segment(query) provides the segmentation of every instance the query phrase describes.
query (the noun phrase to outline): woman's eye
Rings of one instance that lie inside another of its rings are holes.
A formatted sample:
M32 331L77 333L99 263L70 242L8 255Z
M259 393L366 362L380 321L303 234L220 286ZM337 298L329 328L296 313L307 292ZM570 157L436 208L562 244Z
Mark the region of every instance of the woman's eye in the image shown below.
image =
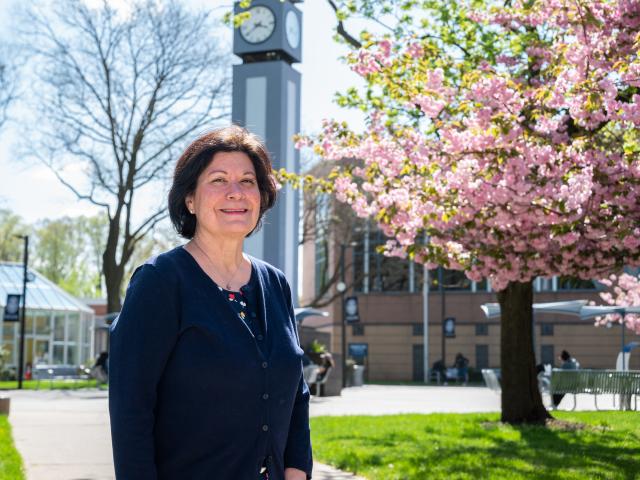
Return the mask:
M255 184L255 180L251 179L244 179L243 182L244 183L252 185Z
M226 180L223 178L216 178L212 180L212 183L224 183Z

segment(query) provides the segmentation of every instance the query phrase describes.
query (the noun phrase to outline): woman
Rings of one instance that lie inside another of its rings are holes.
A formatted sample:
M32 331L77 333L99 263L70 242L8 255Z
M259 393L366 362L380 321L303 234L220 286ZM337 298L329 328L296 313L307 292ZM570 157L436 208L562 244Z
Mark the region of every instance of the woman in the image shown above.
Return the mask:
M115 467L117 479L300 480L311 478L312 462L308 420L309 392L302 375L302 354L295 325L290 288L281 271L242 252L244 239L259 227L263 214L275 203L276 191L266 147L254 136L236 125L208 133L191 144L177 162L169 198L169 214L178 233L190 240L187 244L157 256L138 268L131 279L120 315L111 327L110 376L110 414Z

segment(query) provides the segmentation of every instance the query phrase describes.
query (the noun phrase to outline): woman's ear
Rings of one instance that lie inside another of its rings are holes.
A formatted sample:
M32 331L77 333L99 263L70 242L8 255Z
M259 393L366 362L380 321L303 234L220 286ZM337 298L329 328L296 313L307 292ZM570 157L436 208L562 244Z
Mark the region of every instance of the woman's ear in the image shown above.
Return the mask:
M188 211L192 214L194 214L195 213L193 205L194 203L193 199L193 195L188 195L185 199L185 204Z

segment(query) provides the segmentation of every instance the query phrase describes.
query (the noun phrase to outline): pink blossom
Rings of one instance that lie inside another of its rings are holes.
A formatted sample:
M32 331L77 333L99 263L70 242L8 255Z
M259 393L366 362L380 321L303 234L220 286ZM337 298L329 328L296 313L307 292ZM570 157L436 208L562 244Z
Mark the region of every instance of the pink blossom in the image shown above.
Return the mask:
M406 52L409 56L415 59L417 59L422 58L424 54L424 50L421 44L417 42L411 42L408 46Z
M496 291L504 288L512 281L529 281L537 276L572 275L582 278L602 278L619 270L621 264L640 267L640 161L630 132L640 125L640 95L628 93L632 87L640 87L640 44L636 43L640 20L640 0L567 2L563 0L536 2L517 0L498 10L483 9L470 11L467 16L486 23L506 41L526 29L543 33L544 40L525 46L524 52L505 47L493 64L487 59L455 81L446 76L459 65L446 49L437 58L450 69L432 68L415 36L396 41L381 39L351 58L354 70L365 77L374 91L381 85L393 85L398 92L387 96L384 106L369 107L367 128L359 134L336 122L326 122L314 145L326 159L341 167L357 158L358 164L351 174L343 172L334 181L337 200L349 203L359 216L374 216L384 207L387 213L377 226L393 240L387 246L388 255L405 255L408 246L415 246L422 232L429 231L431 242L416 255L415 260L432 266L439 262L464 271L472 279L488 278ZM623 276L611 293L613 301L634 301L635 284ZM418 126L406 120L406 111L414 115L416 106L426 115ZM581 22L584 7L596 21Z

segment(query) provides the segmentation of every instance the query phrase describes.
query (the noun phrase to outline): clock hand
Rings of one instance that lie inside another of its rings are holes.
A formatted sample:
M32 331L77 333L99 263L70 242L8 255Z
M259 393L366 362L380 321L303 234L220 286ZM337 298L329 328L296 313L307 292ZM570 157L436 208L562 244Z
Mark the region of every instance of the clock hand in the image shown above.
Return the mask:
M258 21L258 22L255 23L252 29L247 32L247 34L249 34L251 33L258 28L259 28L263 27L262 23Z

